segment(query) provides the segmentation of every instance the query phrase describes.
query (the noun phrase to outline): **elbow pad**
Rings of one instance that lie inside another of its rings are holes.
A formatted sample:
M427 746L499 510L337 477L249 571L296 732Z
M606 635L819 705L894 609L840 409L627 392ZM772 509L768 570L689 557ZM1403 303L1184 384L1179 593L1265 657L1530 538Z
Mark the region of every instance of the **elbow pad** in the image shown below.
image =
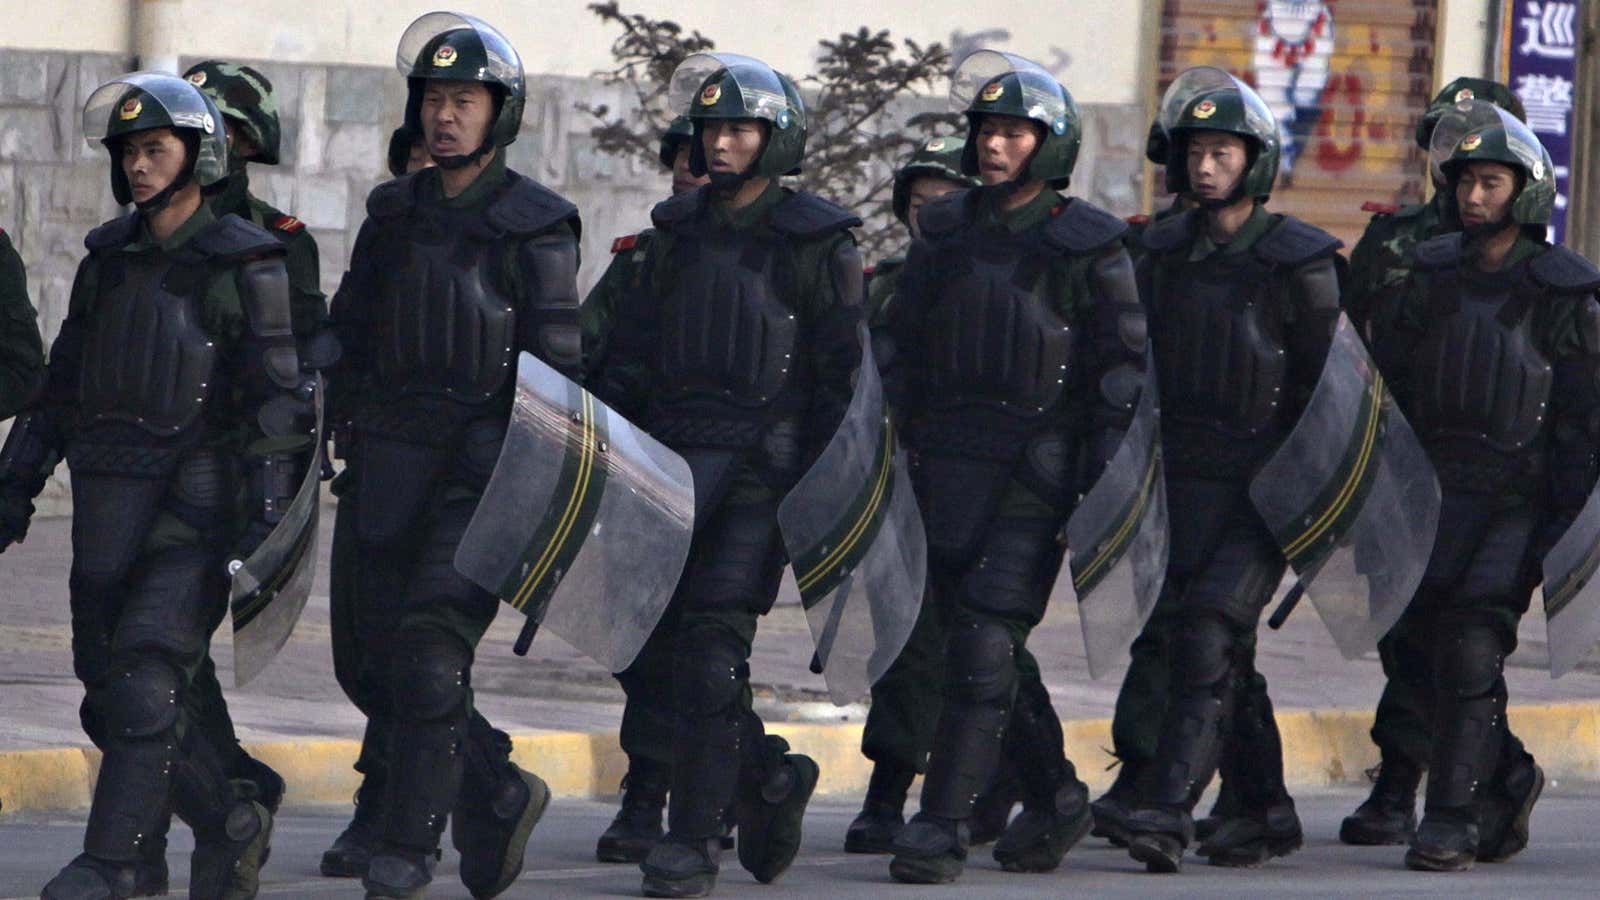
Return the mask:
M580 303L576 283L579 247L571 236L546 236L527 241L520 247L519 260L529 298L529 327L524 331L526 346L555 367L569 373L578 370L582 361L582 339L578 316Z
M251 333L262 348L262 369L270 380L279 387L290 390L298 387L301 381L299 359L293 332L288 275L282 259L276 257L249 262L241 267L239 278L242 305Z

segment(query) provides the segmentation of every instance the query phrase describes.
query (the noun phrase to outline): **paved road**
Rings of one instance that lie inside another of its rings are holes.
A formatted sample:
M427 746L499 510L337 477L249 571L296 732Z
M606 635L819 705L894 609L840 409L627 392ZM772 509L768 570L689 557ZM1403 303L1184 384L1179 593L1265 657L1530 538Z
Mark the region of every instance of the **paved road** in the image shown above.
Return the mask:
M839 800L818 801L808 816L805 849L795 867L774 886L762 889L726 854L718 896L778 898L953 897L1036 897L1078 892L1097 897L1239 898L1244 897L1591 897L1600 878L1600 837L1590 825L1600 800L1600 786L1555 784L1547 792L1534 817L1534 846L1510 862L1455 876L1414 873L1402 868L1403 848L1349 848L1336 843L1337 821L1360 800L1357 791L1324 792L1301 796L1300 807L1310 839L1300 853L1257 870L1216 870L1191 859L1181 876L1148 876L1122 852L1092 837L1069 855L1062 869L1048 875L1021 876L1002 873L983 850L976 851L966 877L952 889L911 889L888 881L886 858L845 855L838 847L855 807ZM583 801L557 801L535 836L528 855L528 870L505 896L521 898L638 896L639 874L634 866L596 864L592 858L593 842L612 814L609 805ZM315 871L320 852L343 823L343 810L306 809L280 816L262 897L360 898L357 883L318 878ZM75 817L10 818L0 829L0 899L36 897L40 885L76 852L83 823ZM448 851L432 896L443 900L469 896L455 878L455 855ZM174 885L185 883L188 833L179 827L173 838Z

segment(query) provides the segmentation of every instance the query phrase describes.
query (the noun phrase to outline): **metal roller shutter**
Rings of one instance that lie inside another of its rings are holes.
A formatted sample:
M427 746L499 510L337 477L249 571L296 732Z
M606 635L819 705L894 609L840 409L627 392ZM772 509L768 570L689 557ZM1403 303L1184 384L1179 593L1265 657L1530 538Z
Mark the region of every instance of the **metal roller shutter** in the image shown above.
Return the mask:
M1423 153L1414 143L1415 121L1432 95L1436 3L1431 0L1337 0L1330 2L1291 2L1287 0L1167 0L1163 3L1158 78L1160 91L1182 70L1197 65L1220 66L1255 87L1278 115L1286 150L1271 208L1293 214L1337 234L1352 247L1371 215L1360 208L1366 200L1401 204L1421 201L1425 168Z

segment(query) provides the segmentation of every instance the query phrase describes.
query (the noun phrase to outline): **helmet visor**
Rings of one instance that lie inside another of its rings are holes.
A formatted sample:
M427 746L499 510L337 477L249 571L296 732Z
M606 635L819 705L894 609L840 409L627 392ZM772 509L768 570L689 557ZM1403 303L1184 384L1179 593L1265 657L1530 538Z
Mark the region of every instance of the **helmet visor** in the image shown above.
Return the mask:
M520 57L505 38L497 30L475 17L449 12L433 12L422 16L413 22L401 37L396 53L396 67L403 77L444 78L497 83L509 87L518 84L523 76ZM440 40L445 34L470 30L475 35L483 50L482 60L476 52L463 52L448 40Z
M953 112L966 112L995 80L1007 74L1016 73L1022 94L1022 106L1026 109L1042 108L1042 114L1033 117L1048 121L1062 115L1065 105L1060 93L1060 87L1053 75L1032 61L1014 54L991 50L979 50L964 58L951 78L950 107Z
M668 101L673 112L693 117L750 118L776 122L791 106L780 77L770 66L759 60L736 53L696 53L686 58L674 71L669 84Z
M197 130L211 136L220 125L215 116L215 109L197 88L182 79L164 73L136 72L108 81L92 92L83 109L82 124L85 140L92 145L110 137L156 127L168 127Z

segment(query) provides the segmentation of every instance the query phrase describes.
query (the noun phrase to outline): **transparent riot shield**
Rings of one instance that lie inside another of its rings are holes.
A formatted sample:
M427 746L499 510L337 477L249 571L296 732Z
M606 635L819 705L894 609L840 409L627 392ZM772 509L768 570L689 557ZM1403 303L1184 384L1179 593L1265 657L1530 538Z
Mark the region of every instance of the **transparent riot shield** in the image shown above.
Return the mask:
M833 702L841 706L861 699L896 659L911 633L921 605L926 576L927 545L902 449L885 409L882 387L864 328L862 358L852 400L839 427L819 457L780 504L778 519L816 647L816 656Z
M319 376L313 387L315 425L313 454L297 492L279 523L248 559L231 563L230 605L235 655L235 685L243 686L259 674L288 641L309 596L314 576L320 506L320 483L323 464L323 386Z
M1595 571L1600 567L1600 487L1590 495L1578 516L1544 558L1542 565L1549 662L1552 677L1560 677L1575 668L1600 640L1600 584L1594 584Z
M1168 521L1159 425L1159 399L1153 374L1147 378L1128 431L1106 469L1077 506L1066 527L1070 565L1060 572L1052 596L1063 596L1061 581L1070 578L1077 599L1090 676L1098 679L1120 662L1154 608L1164 582L1168 547Z
M616 673L630 664L665 611L686 560L693 526L693 482L686 462L579 386L527 352L519 356L516 396L505 441L490 481L458 548L454 563L458 571Z
M1287 439L1262 468L1251 484L1250 496L1344 656L1351 659L1372 650L1408 605L1427 565L1439 519L1440 491L1432 466L1349 320L1341 314L1323 371L1307 407Z

